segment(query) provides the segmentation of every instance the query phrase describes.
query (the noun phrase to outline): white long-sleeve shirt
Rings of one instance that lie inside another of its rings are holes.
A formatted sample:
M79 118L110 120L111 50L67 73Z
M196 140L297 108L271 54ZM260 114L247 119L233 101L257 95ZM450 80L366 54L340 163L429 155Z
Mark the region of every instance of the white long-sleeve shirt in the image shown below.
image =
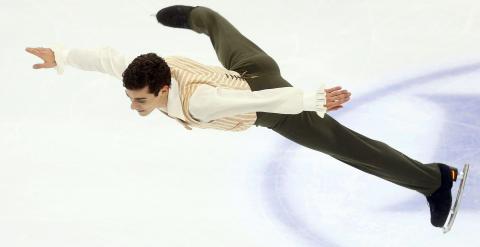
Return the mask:
M292 87L288 87L269 89L257 91L238 90L213 87L205 84L198 87L191 97L189 108L190 114L197 119L203 122L208 122L212 120L244 113L255 112L268 112L286 114L297 114L303 111L316 111L319 116L323 117L326 111L324 89L322 84L320 89L314 92L305 93L300 89ZM60 46L52 48L54 52L57 65L56 68L59 74L63 74L65 66L71 66L82 70L95 71L108 74L118 79L122 80L122 74L133 58L128 58L111 48L107 47L92 49L66 49ZM172 84L169 91L167 105L167 115L184 120L185 120L180 101L178 85L174 78L171 79Z

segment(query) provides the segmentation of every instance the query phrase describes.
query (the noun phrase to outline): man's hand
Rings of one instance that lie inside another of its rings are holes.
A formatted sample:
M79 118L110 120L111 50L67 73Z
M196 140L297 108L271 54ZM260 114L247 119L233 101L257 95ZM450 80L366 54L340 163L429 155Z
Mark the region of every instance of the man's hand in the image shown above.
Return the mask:
M330 111L334 111L339 109L343 107L342 105L348 101L350 100L351 93L346 90L340 90L343 89L339 86L328 89L325 89L326 95L326 104L327 112Z
M28 52L38 57L44 61L44 63L42 64L34 64L33 67L35 69L48 68L52 68L56 66L55 56L53 51L49 48L42 48L38 47L40 48L28 48L24 49Z

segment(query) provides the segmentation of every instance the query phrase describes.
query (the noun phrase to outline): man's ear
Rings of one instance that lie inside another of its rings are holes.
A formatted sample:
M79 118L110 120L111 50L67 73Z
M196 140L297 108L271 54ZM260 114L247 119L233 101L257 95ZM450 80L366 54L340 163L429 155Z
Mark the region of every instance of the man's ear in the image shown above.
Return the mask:
M168 91L170 87L167 85L165 85L161 88L160 92L163 93L168 92Z

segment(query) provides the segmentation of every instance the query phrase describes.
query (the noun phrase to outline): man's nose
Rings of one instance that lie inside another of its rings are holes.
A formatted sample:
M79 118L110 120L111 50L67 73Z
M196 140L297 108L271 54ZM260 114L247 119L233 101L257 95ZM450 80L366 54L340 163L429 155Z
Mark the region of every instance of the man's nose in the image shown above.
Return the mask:
M134 110L135 110L135 104L133 101L131 104L131 109Z

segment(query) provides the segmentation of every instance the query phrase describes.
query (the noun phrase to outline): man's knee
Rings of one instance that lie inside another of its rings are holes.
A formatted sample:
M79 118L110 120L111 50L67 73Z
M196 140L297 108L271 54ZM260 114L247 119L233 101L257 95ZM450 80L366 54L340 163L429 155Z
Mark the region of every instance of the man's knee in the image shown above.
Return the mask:
M245 52L244 58L239 59L238 63L231 65L232 69L236 71L241 70L245 71L249 74L265 77L266 76L270 77L280 77L280 70L278 65L275 60L263 52L264 51L259 50L258 52L251 54ZM278 87L291 86L287 83L287 85L277 86ZM275 80L279 80L278 78Z
M191 11L189 19L190 26L195 30L195 27L200 28L203 30L201 31L206 31L206 27L215 23L216 23L216 21L220 16L218 13L211 9L206 7L201 6L197 6Z

